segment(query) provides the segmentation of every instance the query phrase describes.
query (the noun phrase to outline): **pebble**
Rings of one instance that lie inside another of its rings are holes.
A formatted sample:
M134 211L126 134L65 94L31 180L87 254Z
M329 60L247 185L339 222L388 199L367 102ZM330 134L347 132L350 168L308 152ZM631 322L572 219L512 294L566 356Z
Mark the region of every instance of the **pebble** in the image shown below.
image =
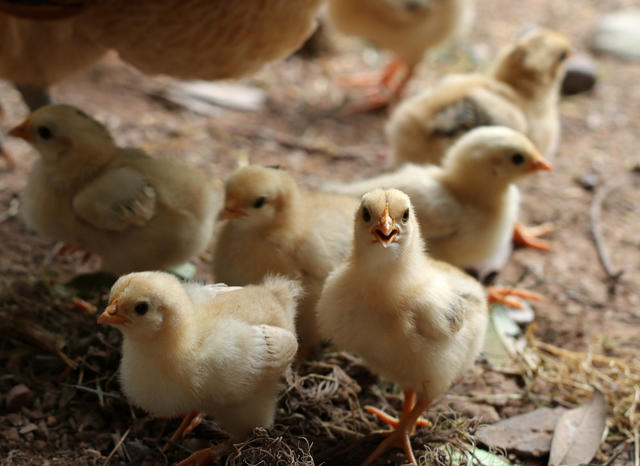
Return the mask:
M20 437L17 428L13 427L12 427L2 432L2 434L4 438L8 441L19 441Z
M623 10L619 10L603 16L596 24L591 37L591 47L594 51L611 54L623 59L634 60L640 60L640 8L630 8Z
M13 387L6 395L6 408L8 412L15 412L19 411L22 407L26 406L30 403L34 396L33 392L25 385L20 384Z
M573 95L586 92L594 88L597 80L597 70L596 65L593 59L586 55L576 55L569 58L566 63L565 74L562 84L561 91L563 95Z

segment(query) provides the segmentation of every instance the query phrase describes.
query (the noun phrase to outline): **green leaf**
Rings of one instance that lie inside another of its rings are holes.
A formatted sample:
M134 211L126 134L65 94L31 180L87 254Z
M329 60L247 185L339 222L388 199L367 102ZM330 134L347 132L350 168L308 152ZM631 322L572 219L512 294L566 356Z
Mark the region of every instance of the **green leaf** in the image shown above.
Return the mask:
M167 271L173 274L184 280L188 280L192 278L196 274L197 270L197 266L191 262L186 262L170 269Z
M457 449L453 449L448 445L440 445L438 448L442 450L445 454L450 463L455 465L466 464L471 465L480 464L484 466L512 466L512 464L499 456L485 450L469 446L469 450L463 451Z

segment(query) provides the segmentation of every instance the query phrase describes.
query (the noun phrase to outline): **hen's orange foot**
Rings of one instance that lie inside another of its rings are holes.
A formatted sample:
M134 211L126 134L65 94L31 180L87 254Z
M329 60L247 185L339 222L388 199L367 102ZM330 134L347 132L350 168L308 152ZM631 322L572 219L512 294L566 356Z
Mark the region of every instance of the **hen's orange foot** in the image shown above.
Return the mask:
M488 299L490 303L494 302L499 303L512 308L519 309L523 309L523 305L519 300L508 297L513 296L527 300L538 301L544 297L541 294L522 289L499 287L487 287L488 293Z
M202 412L196 411L192 411L184 416L180 425L171 438L171 442L175 443L182 439L196 428L202 421L204 416ZM171 447L172 443L168 443L163 447L163 452L167 452Z
M179 463L177 466L205 466L220 459L225 454L229 452L234 447L230 440L220 445L213 447L200 450L197 451L187 458Z
M515 223L513 235L513 243L519 246L530 247L538 250L547 251L552 250L551 242L539 239L540 237L548 234L553 231L553 224L547 223L533 227L527 227L519 222Z

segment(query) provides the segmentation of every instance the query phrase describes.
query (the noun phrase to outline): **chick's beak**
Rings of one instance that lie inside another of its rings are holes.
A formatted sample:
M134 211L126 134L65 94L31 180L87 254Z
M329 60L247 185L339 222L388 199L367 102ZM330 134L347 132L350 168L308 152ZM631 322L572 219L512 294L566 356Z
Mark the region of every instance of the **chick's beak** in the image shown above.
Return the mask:
M99 316L97 320L98 324L107 324L116 325L123 324L129 322L128 318L119 314L118 313L118 309L117 302L112 302L114 303L109 304L103 313Z
M14 137L18 137L27 141L32 141L32 137L29 131L30 119L28 119L23 122L17 126L11 129L8 134Z
M238 207L233 203L227 202L223 210L219 213L218 218L220 220L240 218L246 216L246 212L242 209Z
M390 244L396 240L396 237L399 232L396 227L394 219L389 215L388 204L387 202L383 215L379 219L378 225L375 226L372 232L376 239L383 247L387 248Z
M543 171L551 171L552 169L552 165L545 159L541 156L538 157L534 159L533 158L530 168L530 172Z

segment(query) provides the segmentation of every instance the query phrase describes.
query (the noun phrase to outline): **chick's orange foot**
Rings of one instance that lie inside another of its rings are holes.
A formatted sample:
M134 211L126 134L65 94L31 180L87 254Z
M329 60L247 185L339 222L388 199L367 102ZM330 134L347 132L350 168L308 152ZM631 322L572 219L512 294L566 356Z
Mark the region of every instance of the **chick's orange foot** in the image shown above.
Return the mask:
M402 413L400 419L394 417L373 406L365 406L365 410L369 413L374 415L382 422L394 428L397 428L399 424L412 410L415 406L415 391L410 389L404 391L403 404ZM416 427L431 427L431 422L425 419L418 418L411 432L412 434L414 432Z
M396 428L388 436L363 463L363 466L370 466L379 457L398 442L401 442L406 456L409 463L413 465L417 465L410 441L410 436L418 420L420 415L428 406L429 402L423 400L419 400L415 407L401 420Z
M515 309L523 309L522 303L517 299L509 298L513 296L527 300L540 301L543 297L541 294L522 289L518 289L505 287L498 287L492 286L487 288L489 303L499 303Z
M532 227L527 227L520 222L516 222L513 234L513 243L517 246L529 247L537 250L548 251L552 249L551 242L539 239L540 237L548 234L553 231L553 224L547 223Z
M185 415L184 414L182 421L180 425L171 438L171 442L175 443L182 439L196 428L202 421L204 417L204 413L197 411L192 411ZM168 443L163 447L163 452L167 452L171 447L172 443Z
M176 466L204 466L217 461L222 458L222 456L230 452L233 447L231 440L217 446L199 450L181 462Z

